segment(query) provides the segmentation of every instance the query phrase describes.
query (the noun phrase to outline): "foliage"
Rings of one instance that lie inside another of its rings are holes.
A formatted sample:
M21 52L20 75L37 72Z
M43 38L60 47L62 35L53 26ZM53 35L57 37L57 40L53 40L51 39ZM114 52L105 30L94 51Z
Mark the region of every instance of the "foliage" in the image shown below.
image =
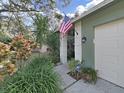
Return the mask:
M47 35L47 37L46 42L48 46L49 46L54 50L59 50L59 42L60 44L59 39L59 34L54 32L49 32Z
M47 35L46 43L50 48L49 54L53 60L55 64L56 63L59 62L59 44L60 46L59 42L60 44L59 39L59 34L54 32L49 32Z
M40 15L36 15L35 26L36 24L36 31L37 29L36 34L36 42L40 44L40 48L45 41L46 37L46 33L47 33L49 29L48 28L48 21L47 17L44 17Z
M62 19L62 15L61 15L57 13L55 13L55 17L59 19Z
M14 64L11 62L9 57L11 56L12 52L10 50L10 46L6 44L0 42L0 81L3 81L4 77L6 74L13 75L16 71L17 70L15 64Z
M75 79L78 80L82 78L81 75L81 67L80 69L81 65L77 59L76 61L73 57L68 63L68 68L69 66L70 71L71 72L67 73Z
M38 58L40 57L33 59L31 63L26 67L22 69L23 70L17 72L13 77L9 78L7 78L2 89L3 89L4 93L61 93L61 91L59 85L59 79L58 75L54 72L53 67L53 66L50 61L46 58L42 57Z
M30 40L25 39L25 37L21 34L17 35L17 36L13 38L11 45L11 46L15 51L16 59L19 60L24 60L28 58L31 54L32 48L36 47L35 46L35 43Z
M87 82L92 83L96 83L97 79L97 71L91 68L83 68L82 71L82 76L86 83Z
M74 59L73 57L69 62L68 60L68 66L71 72L75 72L76 68L76 67L79 63L79 61Z
M0 12L5 12L4 8L5 9L7 10L5 11L13 11L11 10L15 11L19 11L24 12L25 9L25 12L34 11L34 7L29 7L29 5L33 6L35 4L40 4L41 5L39 9L42 11L45 11L45 9L52 9L56 7L57 5L57 1L55 0L44 0L46 1L42 0L18 0L18 2L14 0L10 0L9 3L5 4L7 3L2 3L4 0L2 0L0 1L2 5L3 6L5 6L1 8L3 9L0 9ZM60 4L64 5L62 6L67 6L70 2L72 0L58 0L60 1ZM6 7L7 6L9 7Z
M0 4L1 4L0 8L1 18L3 22L0 23L0 24L1 29L3 25L1 25L4 22L8 23L7 24L7 26L6 26L9 31L10 32L14 33L14 34L22 32L24 33L28 30L29 31L34 30L29 28L33 27L34 29L34 24L31 23L34 23L36 16L34 16L38 14L40 15L44 15L48 17L50 19L47 21L52 21L53 23L53 20L57 19L57 22L56 23L58 23L62 17L59 12L58 14L56 11L57 7L57 3L58 4L56 0L7 0L5 3L4 0L0 0ZM61 6L65 6L69 4L71 0L59 0L59 5ZM41 6L39 8L37 11L35 4L33 3L36 3ZM54 23L49 25L51 25L51 27L56 24L54 24ZM6 13L6 15L2 15L4 14L5 11ZM27 23L28 21L28 25Z
M53 64L54 63L55 66L59 61L59 56L54 53L52 56L52 54L46 55L48 56L48 60L49 58Z
M10 46L6 44L0 42L0 59L5 57L9 55L10 53Z
M0 42L7 43L7 44L11 42L11 38L7 35L1 31L0 32Z
M83 65L82 63L78 63L80 62L75 60L76 59L71 59L68 63L68 64L70 71L68 74L77 80L81 79L82 78L86 81L84 82L93 83L95 84L97 80L97 71L91 68L82 67L84 66Z

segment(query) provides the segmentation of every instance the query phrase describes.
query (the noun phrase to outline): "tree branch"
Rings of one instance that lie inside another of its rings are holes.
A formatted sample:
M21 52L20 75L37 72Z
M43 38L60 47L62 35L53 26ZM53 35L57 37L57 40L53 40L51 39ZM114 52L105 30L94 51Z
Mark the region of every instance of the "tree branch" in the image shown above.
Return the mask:
M5 12L39 12L41 11L37 11L33 9L26 9L14 10L4 9L0 9L0 13Z

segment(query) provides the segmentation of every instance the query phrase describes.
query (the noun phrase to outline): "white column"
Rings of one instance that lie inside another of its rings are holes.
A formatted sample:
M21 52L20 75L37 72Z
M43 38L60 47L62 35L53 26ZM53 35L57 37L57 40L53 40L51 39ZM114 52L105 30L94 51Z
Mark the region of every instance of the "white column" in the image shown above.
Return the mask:
M60 62L64 64L67 64L67 36L66 34L63 38L62 34L60 34Z
M81 21L80 21L76 23L75 24L75 60L79 60L81 63L82 59L82 31L81 24L82 26Z

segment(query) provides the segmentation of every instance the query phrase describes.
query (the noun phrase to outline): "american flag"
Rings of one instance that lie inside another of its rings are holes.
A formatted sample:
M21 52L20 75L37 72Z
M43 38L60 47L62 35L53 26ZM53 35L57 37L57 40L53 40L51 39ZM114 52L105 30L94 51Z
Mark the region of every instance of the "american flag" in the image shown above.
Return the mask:
M67 33L70 29L70 27L71 29L73 25L69 17L65 15L64 19L59 29L60 33L64 33L63 34Z

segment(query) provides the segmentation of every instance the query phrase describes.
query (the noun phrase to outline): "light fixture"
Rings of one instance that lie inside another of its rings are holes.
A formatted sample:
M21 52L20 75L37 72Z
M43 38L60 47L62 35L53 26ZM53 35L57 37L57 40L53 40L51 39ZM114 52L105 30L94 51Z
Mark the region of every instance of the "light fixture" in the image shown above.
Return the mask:
M84 37L82 37L82 43L84 43L88 40L87 39L84 35Z

